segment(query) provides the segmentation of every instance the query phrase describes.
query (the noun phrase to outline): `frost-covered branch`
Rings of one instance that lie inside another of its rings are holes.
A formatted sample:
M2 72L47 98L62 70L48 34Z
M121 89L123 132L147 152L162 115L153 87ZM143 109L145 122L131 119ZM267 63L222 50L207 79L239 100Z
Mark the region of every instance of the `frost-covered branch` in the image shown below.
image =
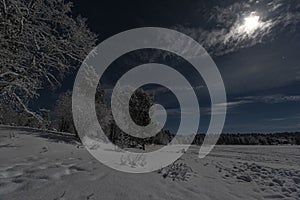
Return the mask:
M36 91L48 85L54 88L60 86L62 79L66 73L76 69L95 45L96 41L96 35L89 30L84 19L81 17L74 18L71 13L72 3L59 0L1 0L0 5L0 36L1 40L0 45L0 100L3 105L4 99L10 99L10 106L15 107L23 108L23 111L33 116L37 115L28 108L28 102L38 96Z

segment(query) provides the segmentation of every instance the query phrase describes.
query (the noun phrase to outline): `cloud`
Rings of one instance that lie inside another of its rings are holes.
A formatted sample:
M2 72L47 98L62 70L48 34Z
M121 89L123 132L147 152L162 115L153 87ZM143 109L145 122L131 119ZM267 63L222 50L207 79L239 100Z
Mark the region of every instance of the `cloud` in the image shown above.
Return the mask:
M280 94L275 94L275 95L255 96L248 96L235 98L234 101L232 101L221 103L215 104L215 111L214 109L213 113L211 107L207 107L201 108L201 111L206 115L219 115L233 112L233 110L239 106L247 104L260 103L274 104L279 103L292 102L296 102L300 101L300 95L288 96L287 96ZM174 114L178 114L180 111L177 109L171 109L168 111L172 111L170 113ZM285 118L275 118L272 120L276 121L285 120ZM226 106L227 109L226 113L224 113L223 107ZM185 112L186 115L189 112Z
M266 119L266 121L268 121L275 122L273 121L281 122L285 121L289 122L293 122L297 121L298 122L300 118L300 117L299 113L298 115L292 115L292 116L290 115L281 117L275 118Z
M284 121L289 119L291 118L271 118L273 119L268 119L268 121Z
M289 1L287 4L286 0L276 0L274 1L251 1L237 2L225 7L216 6L203 17L207 24L211 24L209 29L201 27L187 26L178 25L173 28L190 36L204 46L209 53L217 56L222 55L244 48L253 46L259 43L262 43L273 40L276 36L284 31L287 32L295 32L300 20L300 14L298 10L300 7L300 1ZM245 20L254 14L257 18L257 24L253 27L249 27Z
M250 103L250 101L246 100L242 100L238 101L235 101L223 103L219 103L215 105L220 107L225 106L228 108L232 108L237 106L240 105L247 103Z
M249 96L237 98L238 99L244 101L246 101L250 103L266 103L273 104L278 103L291 102L295 102L300 101L300 95L288 96L287 96L280 94L275 94L275 95L257 96Z
M205 85L199 85L197 86L193 86L195 87L189 86L177 86L169 87L170 90L173 91L179 91L179 92L183 90L195 90L196 93L197 91L202 89L206 87ZM150 89L144 91L151 93L149 94L159 94L164 93L169 91L168 88L165 87L157 87Z
M247 100L239 100L235 101L227 102L215 104L215 108L213 112L211 108L204 108L204 114L207 115L222 115L231 112L232 112L233 109L239 106L244 104L251 103L251 101ZM224 111L224 105L227 108L226 113Z
M287 96L280 94L275 94L275 95L255 96L248 96L235 98L235 100L233 101L223 103L215 104L216 108L214 112L211 111L211 108L204 108L204 111L205 115L218 115L225 114L222 109L225 105L227 108L227 113L232 113L233 109L237 108L237 107L245 104L262 103L273 104L289 102L296 102L300 101L300 95L288 96ZM273 121L282 121L288 119L290 119L290 117L286 118L275 118L271 120Z

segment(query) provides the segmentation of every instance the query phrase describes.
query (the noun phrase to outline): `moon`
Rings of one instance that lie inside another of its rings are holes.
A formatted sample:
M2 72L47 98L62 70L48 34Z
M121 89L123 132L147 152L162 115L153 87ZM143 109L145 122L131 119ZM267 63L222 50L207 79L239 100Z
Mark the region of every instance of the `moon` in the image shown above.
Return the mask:
M261 27L262 23L259 16L254 12L253 11L250 15L244 18L244 22L242 23L238 29L240 33L245 33L250 34L254 33L254 31Z
M250 31L254 30L258 28L260 24L260 20L259 22L260 17L256 15L251 15L253 16L245 17L244 21L244 25L246 29L246 31Z

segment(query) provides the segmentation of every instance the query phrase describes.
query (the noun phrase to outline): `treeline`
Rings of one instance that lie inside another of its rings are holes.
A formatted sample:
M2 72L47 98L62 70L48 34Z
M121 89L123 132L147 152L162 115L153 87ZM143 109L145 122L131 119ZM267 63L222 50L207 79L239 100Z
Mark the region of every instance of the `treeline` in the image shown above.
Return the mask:
M217 143L219 145L300 145L300 132L284 132L280 133L253 133L233 134L229 134L225 133L221 134ZM202 144L205 136L205 134L197 134L194 140L193 144L200 145Z
M72 93L69 91L60 95L53 110L41 109L36 112L36 113L44 123L38 123L38 120L34 117L29 117L24 113L10 107L2 107L0 110L0 124L4 124L14 126L20 126L31 127L61 132L67 132L79 137L74 125L72 111ZM97 112L97 116L100 124L104 127L104 132L111 141L121 147L145 148L143 147L148 144L167 145L176 135L167 130L163 130L154 136L149 138L142 139L131 136L123 132L116 124L114 120L110 109L108 109L104 102L104 91L98 87L95 98L95 104ZM231 134L225 133L221 134L217 143L219 145L300 145L300 132L284 132L280 133L271 133L267 134L255 133L243 133ZM153 98L142 90L137 90L134 93L130 101L130 114L136 124L143 125L147 125L150 121L148 109L154 104ZM197 134L194 139L193 144L197 145L201 145L205 137L205 134ZM192 136L180 136L178 143L186 143L185 139Z
M79 138L79 136L74 124L72 110L72 91L68 91L60 94L53 109L52 110L44 109L39 109L34 114L40 118L41 123L34 117L28 117L28 115L13 108L7 106L0 109L0 124L14 126L35 128L57 132L63 132L72 134ZM122 131L117 125L113 118L111 110L107 106L104 101L104 90L99 87L98 86L95 97L95 105L98 121L109 140L120 147L144 148L145 145L150 144L156 144L165 145L169 143L174 136L167 130L162 130L157 134L155 136L143 139L134 137ZM149 109L154 104L153 97L144 92L142 89L137 89L133 94L129 103L130 115L135 123L144 126L150 122ZM118 95L124 95L123 93L131 91L122 91L117 89L115 90L121 94ZM119 102L121 107L124 107L125 102Z
M231 134L225 133L221 134L218 140L217 145L300 145L300 132L284 132L280 133L245 133L241 134L239 133L235 134ZM167 130L163 130L156 135L152 137L144 139L140 142L138 138L127 136L129 141L124 144L135 144L131 146L134 147L138 144L150 144L165 145L169 143L176 135ZM197 134L194 139L192 144L197 145L202 145L206 134ZM180 141L178 142L184 143L184 136L182 136ZM116 137L118 140L123 137ZM186 136L189 137L191 136Z

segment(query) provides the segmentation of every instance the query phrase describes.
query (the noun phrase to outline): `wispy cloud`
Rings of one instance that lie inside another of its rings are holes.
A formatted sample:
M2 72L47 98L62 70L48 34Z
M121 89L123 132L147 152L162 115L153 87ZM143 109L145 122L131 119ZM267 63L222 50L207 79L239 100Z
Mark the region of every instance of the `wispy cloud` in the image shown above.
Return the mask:
M231 112L232 112L233 109L239 106L244 104L251 103L251 101L245 100L239 100L235 101L227 102L215 104L215 109L213 110L210 108L204 108L204 111L205 115L222 115ZM224 111L223 107L226 107L226 113Z
M238 101L235 101L223 103L216 104L216 106L222 107L220 106L226 106L228 108L232 108L237 106L240 105L248 103L250 103L250 101L246 100L242 100Z
M250 102L257 103L269 103L273 104L276 103L293 102L300 101L300 95L296 95L288 96L280 94L276 94L274 95L256 96L249 96L237 98L237 99L246 101L250 103Z
M275 94L275 95L255 96L238 97L233 101L228 102L224 103L220 103L215 105L215 110L212 112L211 108L205 108L205 114L208 115L217 115L224 114L223 108L225 105L227 109L227 113L232 113L233 109L237 108L239 106L247 104L260 103L274 104L279 103L292 102L296 102L300 101L300 95L287 96L280 94ZM286 118L277 118L271 119L269 120L277 121L281 121L292 118L290 117Z
M169 89L165 87L157 87L150 89L146 90L146 92L149 92L151 94L158 94L167 92L170 90L174 92L175 91L190 90L194 90L196 92L201 89L205 88L207 86L203 85L199 85L197 86L193 86L195 87L189 86L179 86L169 87Z
M222 55L243 48L253 46L255 44L273 40L279 34L283 31L290 32L296 31L296 26L300 21L300 14L298 9L300 8L300 1L294 1L278 0L272 1L251 1L237 2L225 7L216 6L204 17L207 21L206 23L214 25L212 28L208 29L201 27L195 27L191 26L189 27L180 25L175 27L174 28L189 35L201 43L212 55ZM255 27L249 28L245 20L255 13L258 18Z
M268 119L268 121L284 121L288 119L291 119L289 118L271 118L273 119Z

